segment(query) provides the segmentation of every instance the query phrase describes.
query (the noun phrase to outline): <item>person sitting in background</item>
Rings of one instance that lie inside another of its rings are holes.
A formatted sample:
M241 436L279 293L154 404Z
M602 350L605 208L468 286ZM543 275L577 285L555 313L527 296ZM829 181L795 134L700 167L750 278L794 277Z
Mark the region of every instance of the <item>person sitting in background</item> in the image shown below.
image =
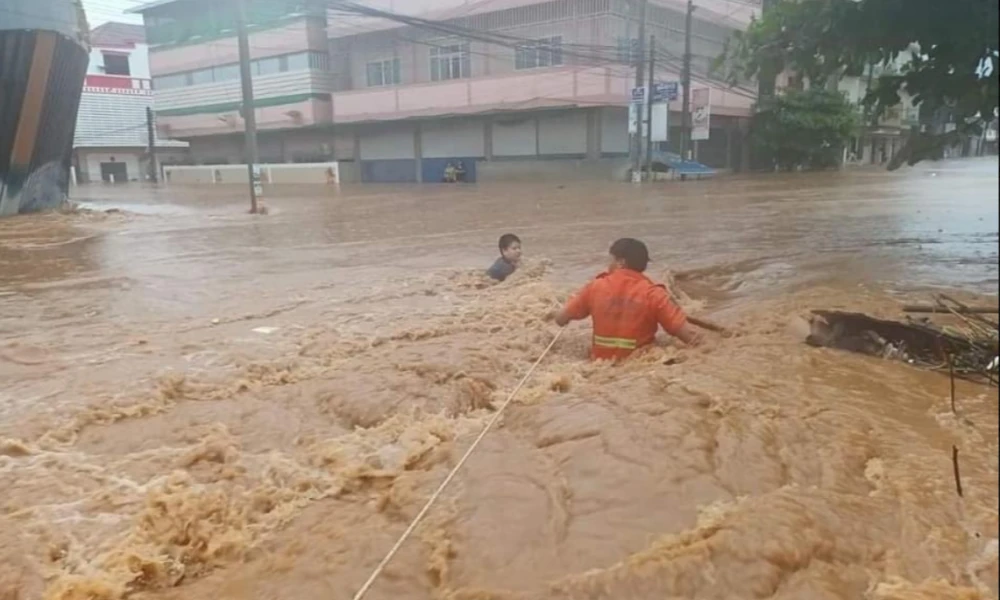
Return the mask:
M654 283L643 274L649 262L648 250L644 243L636 239L622 238L612 243L608 270L598 276L568 301L566 305L553 316L558 326L565 326L571 321L591 317L593 322L592 359L616 360L626 358L638 349L652 344L659 327L689 345L697 345L702 337L688 324L686 314L676 305L663 285Z
M444 169L443 182L448 183L455 183L457 180L457 170L455 166L452 162L449 162Z
M516 270L520 263L522 254L522 245L519 237L512 233L508 233L500 236L498 244L501 255L487 271L487 273L492 279L502 282Z
M455 167L455 182L466 182L466 173L463 161L459 161Z

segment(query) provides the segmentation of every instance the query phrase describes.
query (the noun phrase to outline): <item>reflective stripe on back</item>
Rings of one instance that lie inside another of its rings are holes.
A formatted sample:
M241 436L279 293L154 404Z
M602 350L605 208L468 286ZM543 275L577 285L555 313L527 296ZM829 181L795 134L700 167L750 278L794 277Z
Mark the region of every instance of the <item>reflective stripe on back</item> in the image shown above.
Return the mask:
M637 348L637 340L633 339L612 337L598 336L595 335L593 339L593 344L600 347L633 350Z

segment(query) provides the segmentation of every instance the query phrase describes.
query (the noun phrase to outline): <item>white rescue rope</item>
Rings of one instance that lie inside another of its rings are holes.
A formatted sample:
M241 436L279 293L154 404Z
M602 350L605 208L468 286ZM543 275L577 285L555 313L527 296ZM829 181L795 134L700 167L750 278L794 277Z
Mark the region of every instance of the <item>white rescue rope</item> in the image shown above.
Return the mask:
M436 501L480 443L498 420L516 395L524 385L563 333L564 329L560 329L539 357L529 369L491 418L465 453L436 490L387 554L378 565L364 584L354 596L352 600L361 600L366 594L387 565L420 523Z

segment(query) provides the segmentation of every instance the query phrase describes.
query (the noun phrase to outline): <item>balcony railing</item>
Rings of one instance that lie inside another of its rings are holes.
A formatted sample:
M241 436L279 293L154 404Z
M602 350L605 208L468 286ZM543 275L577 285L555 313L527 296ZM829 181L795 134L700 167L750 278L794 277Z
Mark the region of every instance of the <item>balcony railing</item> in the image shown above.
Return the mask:
M87 93L103 93L133 95L150 95L152 91L151 79L114 75L88 74L85 78L83 91Z

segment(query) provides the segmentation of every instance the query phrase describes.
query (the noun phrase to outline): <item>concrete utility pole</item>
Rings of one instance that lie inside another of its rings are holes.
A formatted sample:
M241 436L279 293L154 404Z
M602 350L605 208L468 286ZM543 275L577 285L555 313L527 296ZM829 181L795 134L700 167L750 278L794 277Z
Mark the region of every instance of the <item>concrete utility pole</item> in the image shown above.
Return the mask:
M648 87L647 87L646 110L646 167L649 182L653 180L652 159L652 126L653 104L653 92L655 84L654 80L655 68L655 36L651 35L649 43Z
M149 161L148 168L148 176L151 183L158 183L158 168L156 154L156 145L154 121L152 108L147 106L146 111L147 126L148 146Z
M254 102L250 56L246 9L246 0L233 0L237 18L239 61L242 90L242 113L245 130L245 157L247 162L249 181L251 206L250 212L254 214L258 213L258 196L262 190L259 177L258 156Z
M645 35L648 0L638 0L640 4L639 29L635 54L632 58L635 64L635 88L641 88L645 85L643 70L645 59ZM642 134L642 108L640 105L636 111L636 133L633 137L631 149L632 175L633 182L637 181L637 175L641 180L641 156ZM629 40L630 46L629 51L632 53L631 40ZM646 98L647 103L650 98Z
M773 96L775 91L775 81L778 74L771 72L771 69L764 67L758 75L758 105L765 98ZM761 18L765 15L775 3L777 0L761 0Z
M685 21L685 47L683 59L682 78L682 117L680 147L681 160L689 160L689 154L691 127L690 101L691 93L691 59L692 17L694 9L693 0L688 0Z

